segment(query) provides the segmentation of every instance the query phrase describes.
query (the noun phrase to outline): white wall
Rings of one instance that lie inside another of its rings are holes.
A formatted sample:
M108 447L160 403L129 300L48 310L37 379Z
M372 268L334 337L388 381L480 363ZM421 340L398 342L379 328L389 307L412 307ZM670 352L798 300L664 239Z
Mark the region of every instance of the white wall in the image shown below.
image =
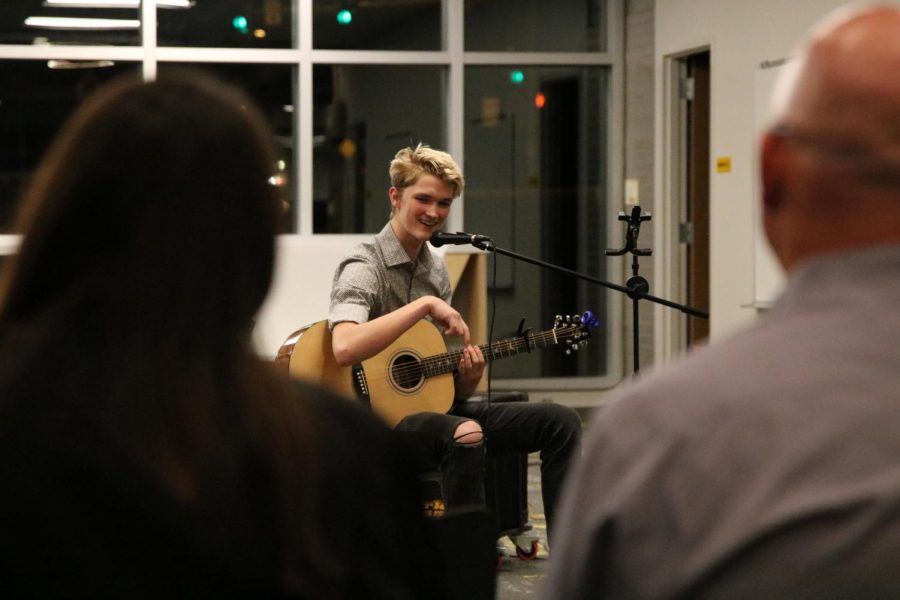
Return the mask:
M305 325L327 318L331 285L334 272L341 258L346 254L362 239L370 240L371 236L307 236L285 235L279 237L277 243L277 260L273 283L268 296L257 317L253 337L254 347L259 355L266 358L274 358L279 347L292 332Z
M655 183L662 203L673 205L665 184L667 161L672 160L667 148L667 67L670 58L707 47L711 55L710 178L711 260L710 322L712 338L722 336L754 318L758 310L751 305L754 299L754 220L756 216L756 110L754 97L761 62L786 58L809 26L843 2L836 0L753 0L656 0L655 47L656 114ZM671 321L657 313L657 357L668 357L674 351L665 330ZM673 256L659 243L655 265L660 273L671 268ZM731 157L731 173L716 173L717 157ZM676 282L671 280L661 296L676 297ZM661 239L670 223L656 222L657 239Z

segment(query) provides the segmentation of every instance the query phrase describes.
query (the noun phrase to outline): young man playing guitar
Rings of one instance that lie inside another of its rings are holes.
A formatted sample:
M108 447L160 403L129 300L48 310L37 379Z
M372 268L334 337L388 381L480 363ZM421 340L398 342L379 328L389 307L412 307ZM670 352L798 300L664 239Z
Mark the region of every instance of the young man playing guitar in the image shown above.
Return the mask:
M432 233L440 229L448 217L453 202L462 192L464 181L458 166L449 154L421 145L400 150L390 165L391 186L389 194L392 210L390 220L371 242L361 244L339 264L333 282L328 323L332 331L332 347L336 362L343 366L355 365L381 352L425 317L440 327L446 335L462 336L465 343L454 377L455 397L448 413L422 412L404 417L395 427L409 442L420 470L440 469L443 475L443 495L446 508L484 504L483 474L485 450L489 456L540 451L542 494L549 533L561 485L569 462L580 442L581 424L577 414L569 408L550 403L508 403L467 402L483 375L486 362L482 350L470 344L470 332L460 313L449 305L451 293L448 274L443 262L426 244Z

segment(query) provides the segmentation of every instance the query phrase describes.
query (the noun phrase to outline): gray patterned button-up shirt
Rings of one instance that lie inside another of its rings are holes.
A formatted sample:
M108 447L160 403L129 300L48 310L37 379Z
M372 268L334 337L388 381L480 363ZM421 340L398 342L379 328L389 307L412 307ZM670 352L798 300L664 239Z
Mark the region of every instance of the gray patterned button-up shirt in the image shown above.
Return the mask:
M415 263L408 256L388 223L372 241L360 244L341 262L336 271L332 286L330 308L328 320L330 329L340 322L348 321L363 323L393 311L420 297L428 295L436 296L450 303L451 293L448 274L442 259L426 244Z

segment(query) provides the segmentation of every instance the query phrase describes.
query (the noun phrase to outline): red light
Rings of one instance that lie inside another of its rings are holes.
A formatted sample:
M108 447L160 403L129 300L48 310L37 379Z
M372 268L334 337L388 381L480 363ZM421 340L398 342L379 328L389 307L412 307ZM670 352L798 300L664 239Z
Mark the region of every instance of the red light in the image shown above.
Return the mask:
M535 96L534 101L535 106L539 109L541 109L545 106L546 100L545 96L542 92L538 92Z

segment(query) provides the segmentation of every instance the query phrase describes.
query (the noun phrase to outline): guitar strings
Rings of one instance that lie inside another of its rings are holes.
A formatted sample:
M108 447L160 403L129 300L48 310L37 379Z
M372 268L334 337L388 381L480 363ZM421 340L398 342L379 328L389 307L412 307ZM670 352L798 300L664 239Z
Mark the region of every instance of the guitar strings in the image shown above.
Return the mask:
M388 370L391 375L367 373L367 378L370 383L382 382L388 379L408 379L414 376L417 384L423 379L438 375L451 373L455 370L464 350L454 350L446 353L422 358L416 357L413 362L394 367ZM583 328L578 325L565 325L554 329L533 334L530 339L536 346L543 347L574 336L575 332ZM522 338L512 338L505 340L501 340L493 344L492 353L486 355L486 360L490 361L494 359L514 354L510 346L511 341L516 351L520 352L527 347L527 342ZM478 347L484 352L489 345L485 344ZM502 352L502 347L506 347L506 353Z
M454 372L465 350L453 350L443 354L423 358L411 363L398 366L391 370L391 373L398 377L407 377L418 373L423 374L427 377ZM506 340L501 340L493 343L490 352L485 354L486 360L488 361L517 353L527 348L527 341L522 338L511 338ZM555 329L534 334L530 339L538 346L545 346L556 340L567 339L581 326L567 325ZM488 348L488 344L478 346L484 353ZM383 378L375 377L370 379L379 380Z

